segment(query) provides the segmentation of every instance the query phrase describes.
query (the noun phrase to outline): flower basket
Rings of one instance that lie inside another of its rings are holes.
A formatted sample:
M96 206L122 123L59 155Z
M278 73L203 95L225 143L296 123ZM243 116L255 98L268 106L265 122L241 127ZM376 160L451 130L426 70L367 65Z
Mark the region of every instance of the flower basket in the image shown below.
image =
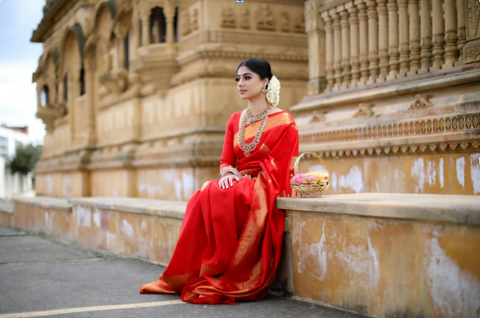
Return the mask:
M302 153L296 160L294 166L294 171L295 175L292 177L290 181L292 188L296 190L299 197L321 197L322 192L328 188L330 184L329 177L328 173L322 172L311 172L304 174L298 174L298 166L301 158L306 154L310 154L317 158L320 162L323 168L326 169L326 165L322 159L319 155L315 153L308 152L306 153Z

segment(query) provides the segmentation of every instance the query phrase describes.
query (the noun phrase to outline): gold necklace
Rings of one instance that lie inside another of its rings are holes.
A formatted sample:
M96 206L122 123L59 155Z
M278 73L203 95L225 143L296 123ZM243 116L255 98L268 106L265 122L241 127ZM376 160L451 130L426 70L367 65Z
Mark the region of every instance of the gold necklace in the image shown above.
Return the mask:
M268 115L271 110L271 107L266 107L262 112L254 116L249 109L247 109L241 121L239 129L238 140L239 147L243 150L246 157L250 156L251 152L257 147L262 135L264 129L268 120ZM258 120L262 120L253 140L251 143L245 143L245 127L247 123L251 126Z

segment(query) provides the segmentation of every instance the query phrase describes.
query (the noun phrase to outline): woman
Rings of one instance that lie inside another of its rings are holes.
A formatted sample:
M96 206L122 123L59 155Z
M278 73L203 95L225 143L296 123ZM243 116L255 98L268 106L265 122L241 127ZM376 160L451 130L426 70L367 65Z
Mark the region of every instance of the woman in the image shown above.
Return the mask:
M237 88L242 99L248 101L248 109L234 113L228 121L220 165L220 180L208 181L197 191L188 203L178 242L169 265L157 281L142 286L139 293L163 293L180 294L183 301L201 304L233 304L237 301L251 301L261 299L268 295L268 288L275 276L280 257L285 217L284 211L276 208L275 201L278 196L289 196L291 192L289 180L293 172L293 164L298 154L298 132L294 120L288 112L278 109L280 82L272 75L269 63L262 59L253 58L241 62L237 69Z

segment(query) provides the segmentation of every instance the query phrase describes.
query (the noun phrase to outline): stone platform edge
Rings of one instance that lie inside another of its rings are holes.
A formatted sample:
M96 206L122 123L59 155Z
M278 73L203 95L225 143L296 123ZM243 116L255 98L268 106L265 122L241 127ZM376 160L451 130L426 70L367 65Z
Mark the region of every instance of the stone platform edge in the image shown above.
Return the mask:
M276 208L299 212L329 213L333 214L354 215L358 216L403 219L448 222L460 224L476 225L480 225L480 196L446 195L404 194L379 193L361 193L355 194L326 195L318 198L278 198L276 204Z

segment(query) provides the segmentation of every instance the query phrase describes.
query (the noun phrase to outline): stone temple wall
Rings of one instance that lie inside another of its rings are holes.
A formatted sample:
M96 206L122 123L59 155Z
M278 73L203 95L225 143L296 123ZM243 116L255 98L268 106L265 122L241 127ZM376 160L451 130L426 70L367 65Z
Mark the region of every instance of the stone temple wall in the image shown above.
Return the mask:
M372 192L476 195L480 193L479 131L480 103L480 56L478 49L480 34L478 3L472 0L415 1L411 0L342 1L252 0L239 3L216 0L164 1L86 1L55 0L46 3L42 20L32 36L32 42L44 42L44 51L33 77L38 91L38 117L46 123L45 152L36 169L38 194L61 197L124 196L187 201L204 181L217 177L225 125L231 113L247 106L237 95L234 79L237 64L245 58L260 57L267 59L282 84L280 107L293 113L299 127L301 152L316 152L324 158L332 180L330 194ZM321 169L313 158L308 156L299 164L301 172Z
M226 123L231 113L245 108L247 104L239 98L235 83L236 68L243 59L260 56L270 62L274 73L282 83L282 95L279 107L285 109L300 102L305 95L308 78L308 45L304 25L303 0L230 2L217 0L179 1L169 0L67 1L47 1L44 10L44 16L31 41L44 43L44 52L34 76L39 97L37 117L43 119L47 129L43 156L36 168L38 194L61 197L110 196L127 196L179 200L188 200L203 182L218 176L218 168Z
M329 194L369 192L444 194L480 195L480 68L478 46L480 40L479 3L474 1L432 1L387 0L321 1L310 0L305 3L306 29L309 40L309 74L308 93L301 102L290 108L299 125L301 152L315 152L323 157L332 178ZM317 160L312 157L301 162L300 171L319 170Z

